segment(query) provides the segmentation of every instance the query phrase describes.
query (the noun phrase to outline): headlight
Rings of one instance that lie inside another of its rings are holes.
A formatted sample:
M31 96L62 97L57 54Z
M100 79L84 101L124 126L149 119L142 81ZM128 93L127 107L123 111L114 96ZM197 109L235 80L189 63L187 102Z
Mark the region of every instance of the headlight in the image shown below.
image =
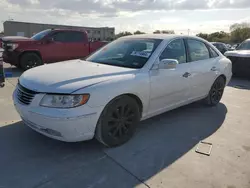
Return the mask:
M89 98L89 94L77 95L58 95L46 94L43 98L40 103L40 106L55 108L71 108L79 106L86 104Z
M15 50L18 46L18 44L14 43L8 43L7 46L8 46L10 51L11 51Z

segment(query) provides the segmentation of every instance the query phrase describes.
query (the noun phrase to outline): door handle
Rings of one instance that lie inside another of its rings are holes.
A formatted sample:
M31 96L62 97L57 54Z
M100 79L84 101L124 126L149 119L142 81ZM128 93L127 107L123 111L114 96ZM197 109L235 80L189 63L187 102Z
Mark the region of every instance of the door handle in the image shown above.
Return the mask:
M188 78L190 75L191 77L191 74L187 72L186 71L183 75L183 77Z
M211 69L211 71L217 71L217 67L213 66Z

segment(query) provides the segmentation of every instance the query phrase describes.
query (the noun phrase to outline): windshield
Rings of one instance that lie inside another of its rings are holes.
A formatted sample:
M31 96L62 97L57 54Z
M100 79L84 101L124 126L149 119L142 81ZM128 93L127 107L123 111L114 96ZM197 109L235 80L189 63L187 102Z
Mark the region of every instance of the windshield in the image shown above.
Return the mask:
M250 50L250 41L248 41L250 40L246 41L240 44L237 48L237 50Z
M102 48L92 55L85 60L89 61L102 64L106 64L116 66L131 68L138 68L136 69L142 68L151 56L152 54L161 42L163 40L157 39L119 39Z
M46 30L45 30L38 33L32 36L31 38L35 40L40 40L52 30L50 29Z

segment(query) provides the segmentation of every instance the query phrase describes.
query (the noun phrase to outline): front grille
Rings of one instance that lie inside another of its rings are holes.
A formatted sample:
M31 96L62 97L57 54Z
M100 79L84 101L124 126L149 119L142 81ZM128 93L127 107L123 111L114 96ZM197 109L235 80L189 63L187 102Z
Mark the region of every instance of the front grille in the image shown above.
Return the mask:
M29 105L30 104L37 93L37 92L30 90L24 87L19 84L18 84L16 93L18 101L22 104L27 105Z

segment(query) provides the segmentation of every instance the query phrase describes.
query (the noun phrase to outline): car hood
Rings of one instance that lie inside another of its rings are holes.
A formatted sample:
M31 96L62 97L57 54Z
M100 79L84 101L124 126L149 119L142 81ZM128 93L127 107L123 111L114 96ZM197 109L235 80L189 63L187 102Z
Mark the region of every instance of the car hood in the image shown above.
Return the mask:
M133 69L106 65L95 63L79 60L71 60L52 64L48 65L44 65L39 67L33 68L23 73L19 79L20 84L28 89L38 92L47 93L72 93L77 90L98 84L108 81L112 79L117 79L129 75L134 74L139 70Z
M35 41L33 39L25 37L17 36L5 36L7 37L3 37L2 40L3 41L13 42L26 41Z
M242 57L250 57L250 50L235 50L233 51L228 51L223 55L227 56Z

